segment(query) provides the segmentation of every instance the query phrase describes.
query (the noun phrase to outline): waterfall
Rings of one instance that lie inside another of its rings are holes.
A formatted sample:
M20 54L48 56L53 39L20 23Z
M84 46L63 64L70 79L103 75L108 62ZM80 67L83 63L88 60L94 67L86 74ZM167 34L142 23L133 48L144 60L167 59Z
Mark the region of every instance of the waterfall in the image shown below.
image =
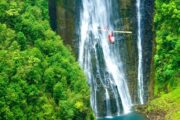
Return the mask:
M141 8L140 10L141 6L141 0L137 0L136 7L137 5L137 13L138 29L138 35L137 33L138 37L137 39L138 53L138 95L140 103L140 104L144 104L144 100L143 98L144 94L144 90L143 77L143 70L142 63L143 65L142 54L142 45L141 30Z
M79 26L79 47L78 60L86 75L91 89L91 105L94 111L96 116L99 117L118 115L130 112L132 104L130 95L127 83L127 81L123 65L121 58L121 52L117 43L112 44L107 41L108 32L104 31L100 31L99 28L103 29L107 29L112 32L115 28L114 22L115 16L112 16L115 14L114 11L118 11L112 6L112 0L81 0L81 6ZM116 37L117 41L120 38Z

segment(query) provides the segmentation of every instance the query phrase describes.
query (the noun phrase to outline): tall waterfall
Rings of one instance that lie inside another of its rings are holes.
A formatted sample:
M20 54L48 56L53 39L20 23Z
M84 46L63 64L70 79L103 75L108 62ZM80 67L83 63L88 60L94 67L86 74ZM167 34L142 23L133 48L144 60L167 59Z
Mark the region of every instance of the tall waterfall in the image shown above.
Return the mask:
M141 30L141 0L137 0L136 7L137 5L137 13L138 29L138 36L137 40L138 39L137 43L138 49L138 96L139 98L140 104L144 104L144 100L143 98L144 94L144 90L143 75L143 68L142 63L143 65L142 54L142 45Z
M113 44L109 43L107 39L108 32L104 31L101 31L97 28L106 29L112 32L115 28L114 21L116 19L113 15L116 8L112 7L112 0L81 0L81 5L82 3L80 15L79 36L79 55L78 59L82 68L83 68L88 79L88 82L91 88L91 105L97 117L102 117L106 116L119 115L123 113L127 113L130 111L132 104L131 99L128 88L127 82L123 65L121 56L121 52L117 43ZM116 41L120 40L117 36Z

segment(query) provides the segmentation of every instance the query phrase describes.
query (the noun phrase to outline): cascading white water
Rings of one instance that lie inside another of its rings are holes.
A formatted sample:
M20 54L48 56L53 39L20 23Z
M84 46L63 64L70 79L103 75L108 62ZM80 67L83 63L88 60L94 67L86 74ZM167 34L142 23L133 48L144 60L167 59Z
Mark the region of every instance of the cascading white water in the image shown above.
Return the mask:
M142 45L141 30L141 8L140 10L141 6L141 0L137 0L136 7L137 5L137 13L138 29L138 36L137 40L138 39L137 43L138 49L138 95L140 103L140 104L144 104L144 100L143 98L144 94L144 90L143 77L143 70L142 63L143 65L142 56Z
M110 97L107 89L105 89L105 94L107 102L106 103L106 107L107 107L106 111L107 115L111 115L110 106L111 106L109 101Z
M124 113L128 113L130 110L132 105L131 100L123 67L121 60L119 46L115 44L110 44L107 39L108 33L103 31L99 31L98 27L102 29L108 28L111 32L114 28L112 18L113 14L112 1L110 0L82 0L82 8L80 14L80 24L79 29L80 33L79 44L79 57L78 59L82 68L83 68L87 76L89 84L91 88L91 105L97 117L117 115Z

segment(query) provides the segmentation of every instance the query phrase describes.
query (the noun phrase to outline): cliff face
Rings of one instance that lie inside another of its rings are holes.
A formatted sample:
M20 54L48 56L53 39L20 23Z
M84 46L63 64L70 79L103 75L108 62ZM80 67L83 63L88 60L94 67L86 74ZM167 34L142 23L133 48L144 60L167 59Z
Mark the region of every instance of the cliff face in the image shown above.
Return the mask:
M120 16L125 29L126 30L130 30L134 33L130 36L125 36L126 40L127 50L127 52L125 56L126 58L125 62L127 67L127 76L129 81L129 85L131 96L132 94L132 99L135 103L139 101L137 97L137 77L138 59L137 40L137 18L136 5L136 1L132 0L119 0L119 6ZM154 3L154 0L142 0L141 3L141 7L142 19L141 24L142 28L142 39L143 59L143 75L144 81L145 97L145 101L149 100L148 99L148 94L149 96L148 90L149 88L150 95L152 95L153 79L153 54L152 54L154 43L153 24Z
M144 33L143 40L144 40L143 45L143 51L144 49L143 58L144 58L143 61L145 63L144 66L144 80L146 85L145 88L146 90L150 90L148 91L146 91L146 100L147 100L153 96L154 76L155 72L154 63L155 47L155 40L154 23L153 21L154 17L154 4L155 0L144 0L144 14L143 18L144 26L143 35Z
M74 44L75 36L75 16L76 0L49 0L49 13L51 24L52 29L58 33L63 39L65 44L71 45L72 48L74 48Z
M136 1L134 0L118 0L119 11L116 11L119 16L120 16L118 20L119 24L117 22L117 29L122 30L129 30L133 32L133 34L126 35L122 35L123 39L122 44L119 49L124 51L122 54L122 59L125 64L126 76L128 78L129 82L129 87L133 103L138 103L139 101L137 95L137 73L138 61L137 38L137 30ZM51 13L50 11L51 24L55 26L55 29L61 36L64 40L64 42L72 47L75 54L77 55L78 45L78 30L77 32L76 28L78 25L79 12L81 1L82 0L56 0L56 2L49 1L50 9ZM153 18L154 4L154 0L142 0L142 8L141 10L143 15L142 18L142 30L143 37L142 35L143 57L143 67L145 96L145 100L147 101L148 97L148 91L150 90L152 94L153 80L153 70L152 61L153 63L152 57L153 39L154 41L153 28ZM54 6L52 9L52 4L56 4L56 5L55 9ZM53 14L54 13L52 11L57 12Z
M119 0L119 10L120 18L119 18L122 23L124 30L128 30L132 31L132 34L124 35L124 40L126 47L127 50L125 54L124 55L124 61L126 68L127 77L129 81L129 87L130 93L132 97L132 101L135 103L138 102L137 89L137 77L138 59L137 41L137 24L136 11L136 7L135 2L137 1L131 0Z

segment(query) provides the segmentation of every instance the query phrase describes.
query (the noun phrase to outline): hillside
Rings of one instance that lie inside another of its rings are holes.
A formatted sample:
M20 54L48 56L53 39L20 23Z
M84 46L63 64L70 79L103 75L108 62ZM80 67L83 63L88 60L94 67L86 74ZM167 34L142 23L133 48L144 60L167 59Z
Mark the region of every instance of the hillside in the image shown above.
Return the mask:
M1 0L0 3L0 70L0 120L11 120L18 119L27 120L25 119L34 120L38 119L55 120L55 119L62 120L70 120L93 119L89 99L89 89L86 83L85 77L74 57L69 50L64 46L61 38L52 31L49 24L48 7L48 2L45 0L40 0L36 1L28 0L23 1L19 0L14 0L10 1L5 0Z

